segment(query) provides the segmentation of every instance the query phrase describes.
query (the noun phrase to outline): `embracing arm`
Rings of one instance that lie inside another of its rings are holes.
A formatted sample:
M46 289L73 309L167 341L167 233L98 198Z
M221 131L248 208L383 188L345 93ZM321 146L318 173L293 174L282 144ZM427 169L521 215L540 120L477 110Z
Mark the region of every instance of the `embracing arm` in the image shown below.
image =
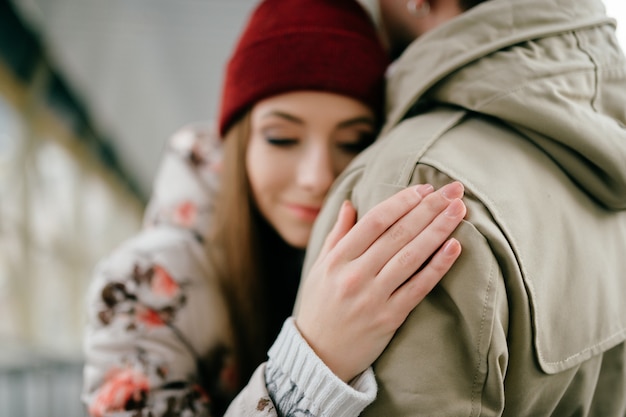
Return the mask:
M452 235L463 244L463 253L439 285L410 313L380 357L375 361L373 367L378 385L377 399L363 411L363 416L405 416L409 415L448 416L499 416L504 410L504 380L511 357L507 343L511 336L528 338L529 327L517 327L514 334L509 327L509 302L512 287L520 298L525 290L519 279L505 285L503 276L506 270L509 275L516 270L515 258L506 239L494 223L491 215L473 194L463 198L468 208L468 217ZM343 200L355 186L349 176L331 196L326 205L337 210ZM312 271L314 258L323 244L320 237L327 233L315 233L305 265L305 271ZM375 190L368 188L369 196L375 191L377 196L398 192L389 184L379 184ZM450 181L447 176L427 176L436 185ZM332 225L331 215L315 226L320 230ZM301 309L306 297L306 293L300 292L297 307Z
M295 321L287 322L277 342L271 350L266 372L266 378L272 399L282 415L294 414L347 416L358 415L376 396L376 382L369 366L378 357L407 315L436 284L459 256L460 247L457 241L447 239L466 213L461 198L464 188L457 182L435 192L428 186L412 187L396 194L369 211L354 225L356 214L350 203L344 203L339 211L338 218L301 290L303 294Z

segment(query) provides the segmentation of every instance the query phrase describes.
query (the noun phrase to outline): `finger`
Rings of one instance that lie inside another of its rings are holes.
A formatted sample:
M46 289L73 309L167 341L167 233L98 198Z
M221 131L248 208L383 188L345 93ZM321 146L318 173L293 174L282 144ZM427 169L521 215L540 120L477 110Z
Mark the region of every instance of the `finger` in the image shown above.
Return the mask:
M342 204L339 211L337 219L326 239L320 252L319 258L328 253L349 231L353 227L356 222L356 211L349 200L345 200Z
M466 213L466 208L461 199L454 199L442 213L438 214L434 220L419 234L396 253L383 267L378 275L377 280L391 295L407 278L411 276L424 265L431 256L448 238L462 220Z
M456 261L460 255L462 250L461 245L456 239L451 238L440 248L422 270L415 274L394 292L390 297L389 302L392 309L399 317L403 321L414 308L426 297L445 275Z
M391 226L399 219L416 206L428 195L433 192L433 187L428 184L422 184L417 186L404 189L393 195L377 205L365 214L339 244L348 259L354 259L358 257L371 246L373 242L377 239Z
M429 195L417 206L400 219L385 232L377 241L372 244L361 262L367 262L366 268L377 274L392 258L421 233L447 208L454 199L460 198L463 194L463 187L459 182L454 182ZM431 246L418 249L424 250L423 256L411 260L415 262L419 262L418 267L441 245L448 234L444 236L437 236L437 240L433 240ZM398 285L415 272L417 268L409 269L405 271L406 275L400 277ZM449 221L455 223L450 225L450 233L460 220L450 219ZM403 256L408 256L405 250Z
M461 198L464 193L464 188L462 184L458 181L454 181L440 188L439 192L446 198L449 200L452 200L456 198Z

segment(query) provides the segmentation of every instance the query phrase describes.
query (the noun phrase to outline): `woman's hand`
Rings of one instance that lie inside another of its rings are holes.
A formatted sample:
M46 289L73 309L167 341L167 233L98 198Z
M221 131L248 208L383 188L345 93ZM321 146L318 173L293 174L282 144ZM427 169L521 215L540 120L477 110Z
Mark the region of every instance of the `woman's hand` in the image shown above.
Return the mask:
M448 238L464 217L467 209L461 200L464 190L460 182L453 182L436 191L429 185L414 186L401 191L376 206L357 222L355 208L348 202L343 203L336 223L326 239L320 254L303 285L303 295L295 324L315 352L338 377L347 382L369 367L384 350L395 332L415 306L429 293L450 268L460 254L461 246L457 240Z

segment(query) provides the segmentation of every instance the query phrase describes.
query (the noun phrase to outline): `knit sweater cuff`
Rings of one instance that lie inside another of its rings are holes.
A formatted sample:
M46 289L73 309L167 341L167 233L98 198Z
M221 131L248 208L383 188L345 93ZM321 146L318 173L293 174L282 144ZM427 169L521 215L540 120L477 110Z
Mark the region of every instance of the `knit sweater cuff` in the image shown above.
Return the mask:
M314 416L323 417L329 416L346 417L358 416L376 397L377 387L373 371L371 367L352 380L349 385L344 382L333 373L315 353L301 335L296 326L293 318L288 318L285 322L278 337L268 353L269 357L265 377L269 393L281 415L287 415L296 410L306 410Z

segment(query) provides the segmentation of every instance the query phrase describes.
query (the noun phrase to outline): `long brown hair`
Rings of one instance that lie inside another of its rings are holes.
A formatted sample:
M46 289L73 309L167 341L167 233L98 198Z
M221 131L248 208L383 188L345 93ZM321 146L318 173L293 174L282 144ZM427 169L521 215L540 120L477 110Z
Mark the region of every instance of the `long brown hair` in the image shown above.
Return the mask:
M246 155L251 131L249 112L229 130L224 139L224 156L221 187L216 205L214 233L208 247L218 271L220 283L226 297L235 335L235 348L240 370L241 384L247 381L256 367L263 361L270 344L277 335L284 320L291 313L299 281L304 252L287 244L257 210L246 168Z
M211 240L207 246L210 250L219 275L219 280L226 298L235 334L236 355L238 359L242 381L246 381L254 366L262 360L262 356L265 352L261 350L266 344L264 338L266 323L258 312L263 310L263 290L259 255L257 250L258 230L254 223L255 210L245 165L245 157L250 134L250 123L249 116L245 116L230 129L224 139L224 156L220 190L217 201L214 222L214 232Z

